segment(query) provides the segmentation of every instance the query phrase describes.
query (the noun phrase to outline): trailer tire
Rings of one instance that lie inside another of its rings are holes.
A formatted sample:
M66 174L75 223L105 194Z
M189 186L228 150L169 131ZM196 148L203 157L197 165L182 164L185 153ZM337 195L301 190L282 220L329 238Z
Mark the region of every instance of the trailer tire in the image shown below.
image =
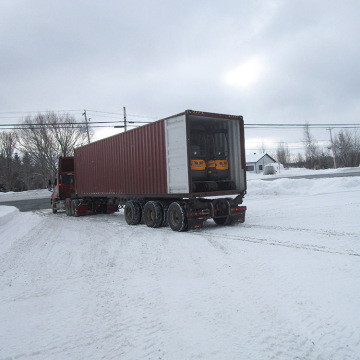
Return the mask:
M143 214L145 224L149 227L156 228L160 226L162 224L163 220L163 211L161 206L159 202L153 201L148 201L145 205L144 207Z
M168 221L170 226L173 231L179 231L177 232L186 231L188 228L187 219L185 211L181 204L178 202L174 202L170 204L168 211Z
M132 200L126 202L124 211L125 219L128 225L136 225L140 223L141 219L141 206L139 202Z
M55 214L57 213L57 210L55 201L52 201L52 213Z

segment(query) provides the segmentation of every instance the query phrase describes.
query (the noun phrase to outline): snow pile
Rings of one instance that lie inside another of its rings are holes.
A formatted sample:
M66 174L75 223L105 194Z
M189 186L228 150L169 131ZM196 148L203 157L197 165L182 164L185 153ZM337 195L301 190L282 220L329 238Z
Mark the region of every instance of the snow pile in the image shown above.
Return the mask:
M5 224L15 217L19 211L18 209L14 207L0 206L0 226Z
M273 181L253 180L248 182L247 199L250 195L251 197L260 196L268 196L291 195L301 196L325 194L331 194L356 190L360 190L360 177L344 177L342 178L306 179L288 179L284 178Z
M50 198L51 193L49 190L45 189L41 189L39 190L33 190L21 192L5 192L7 193L0 192L0 202L3 201L12 201L28 199L49 198Z
M359 173L359 168L353 168L355 167L348 168L326 169L318 170L314 170L302 168L286 168L286 169L281 166L277 173L273 175L264 175L261 173L247 172L247 179L251 181L257 179L266 179L268 180L274 177L292 177L308 175L319 175L334 174L338 174L355 173L353 172Z
M10 206L0 206L0 256L11 248L12 245L18 240L25 236L35 226L41 222L41 218L36 214L30 212L26 213L21 213L16 207Z

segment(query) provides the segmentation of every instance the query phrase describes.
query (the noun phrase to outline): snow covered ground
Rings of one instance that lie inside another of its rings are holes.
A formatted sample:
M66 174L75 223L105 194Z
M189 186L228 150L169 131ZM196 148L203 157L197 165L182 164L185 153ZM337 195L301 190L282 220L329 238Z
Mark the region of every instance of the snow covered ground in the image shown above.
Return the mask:
M360 177L321 179L281 179L274 181L261 181L260 176L250 175L244 204L248 207L246 223L227 227L218 227L210 220L202 230L176 234L168 228L150 229L142 225L133 227L126 225L122 213L71 219L63 214L52 215L50 209L24 214L11 207L0 206L0 359L230 359L360 359Z

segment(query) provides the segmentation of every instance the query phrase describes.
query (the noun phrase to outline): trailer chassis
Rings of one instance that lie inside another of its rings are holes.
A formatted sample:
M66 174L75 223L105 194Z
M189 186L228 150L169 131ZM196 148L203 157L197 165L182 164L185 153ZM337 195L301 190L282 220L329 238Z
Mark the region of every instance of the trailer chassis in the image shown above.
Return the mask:
M64 208L68 216L83 216L91 214L105 213L110 214L118 211L123 207L126 222L130 225L136 225L143 222L149 227L155 228L169 225L172 230L177 231L183 231L202 228L204 222L209 219L213 219L216 224L220 226L236 223L243 223L245 220L246 207L241 205L244 195L243 193L234 198L217 198L213 199L205 198L129 198L124 199L116 198L98 197L66 198Z

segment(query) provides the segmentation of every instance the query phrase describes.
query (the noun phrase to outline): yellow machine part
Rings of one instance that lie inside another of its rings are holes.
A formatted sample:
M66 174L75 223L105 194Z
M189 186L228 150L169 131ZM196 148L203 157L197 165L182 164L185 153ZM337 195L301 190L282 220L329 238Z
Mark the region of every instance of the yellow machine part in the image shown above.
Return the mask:
M227 160L211 160L206 162L206 167L207 165L208 170L227 170L229 169L228 162Z
M206 165L205 161L200 159L201 160L191 160L191 170L204 170L206 169Z

